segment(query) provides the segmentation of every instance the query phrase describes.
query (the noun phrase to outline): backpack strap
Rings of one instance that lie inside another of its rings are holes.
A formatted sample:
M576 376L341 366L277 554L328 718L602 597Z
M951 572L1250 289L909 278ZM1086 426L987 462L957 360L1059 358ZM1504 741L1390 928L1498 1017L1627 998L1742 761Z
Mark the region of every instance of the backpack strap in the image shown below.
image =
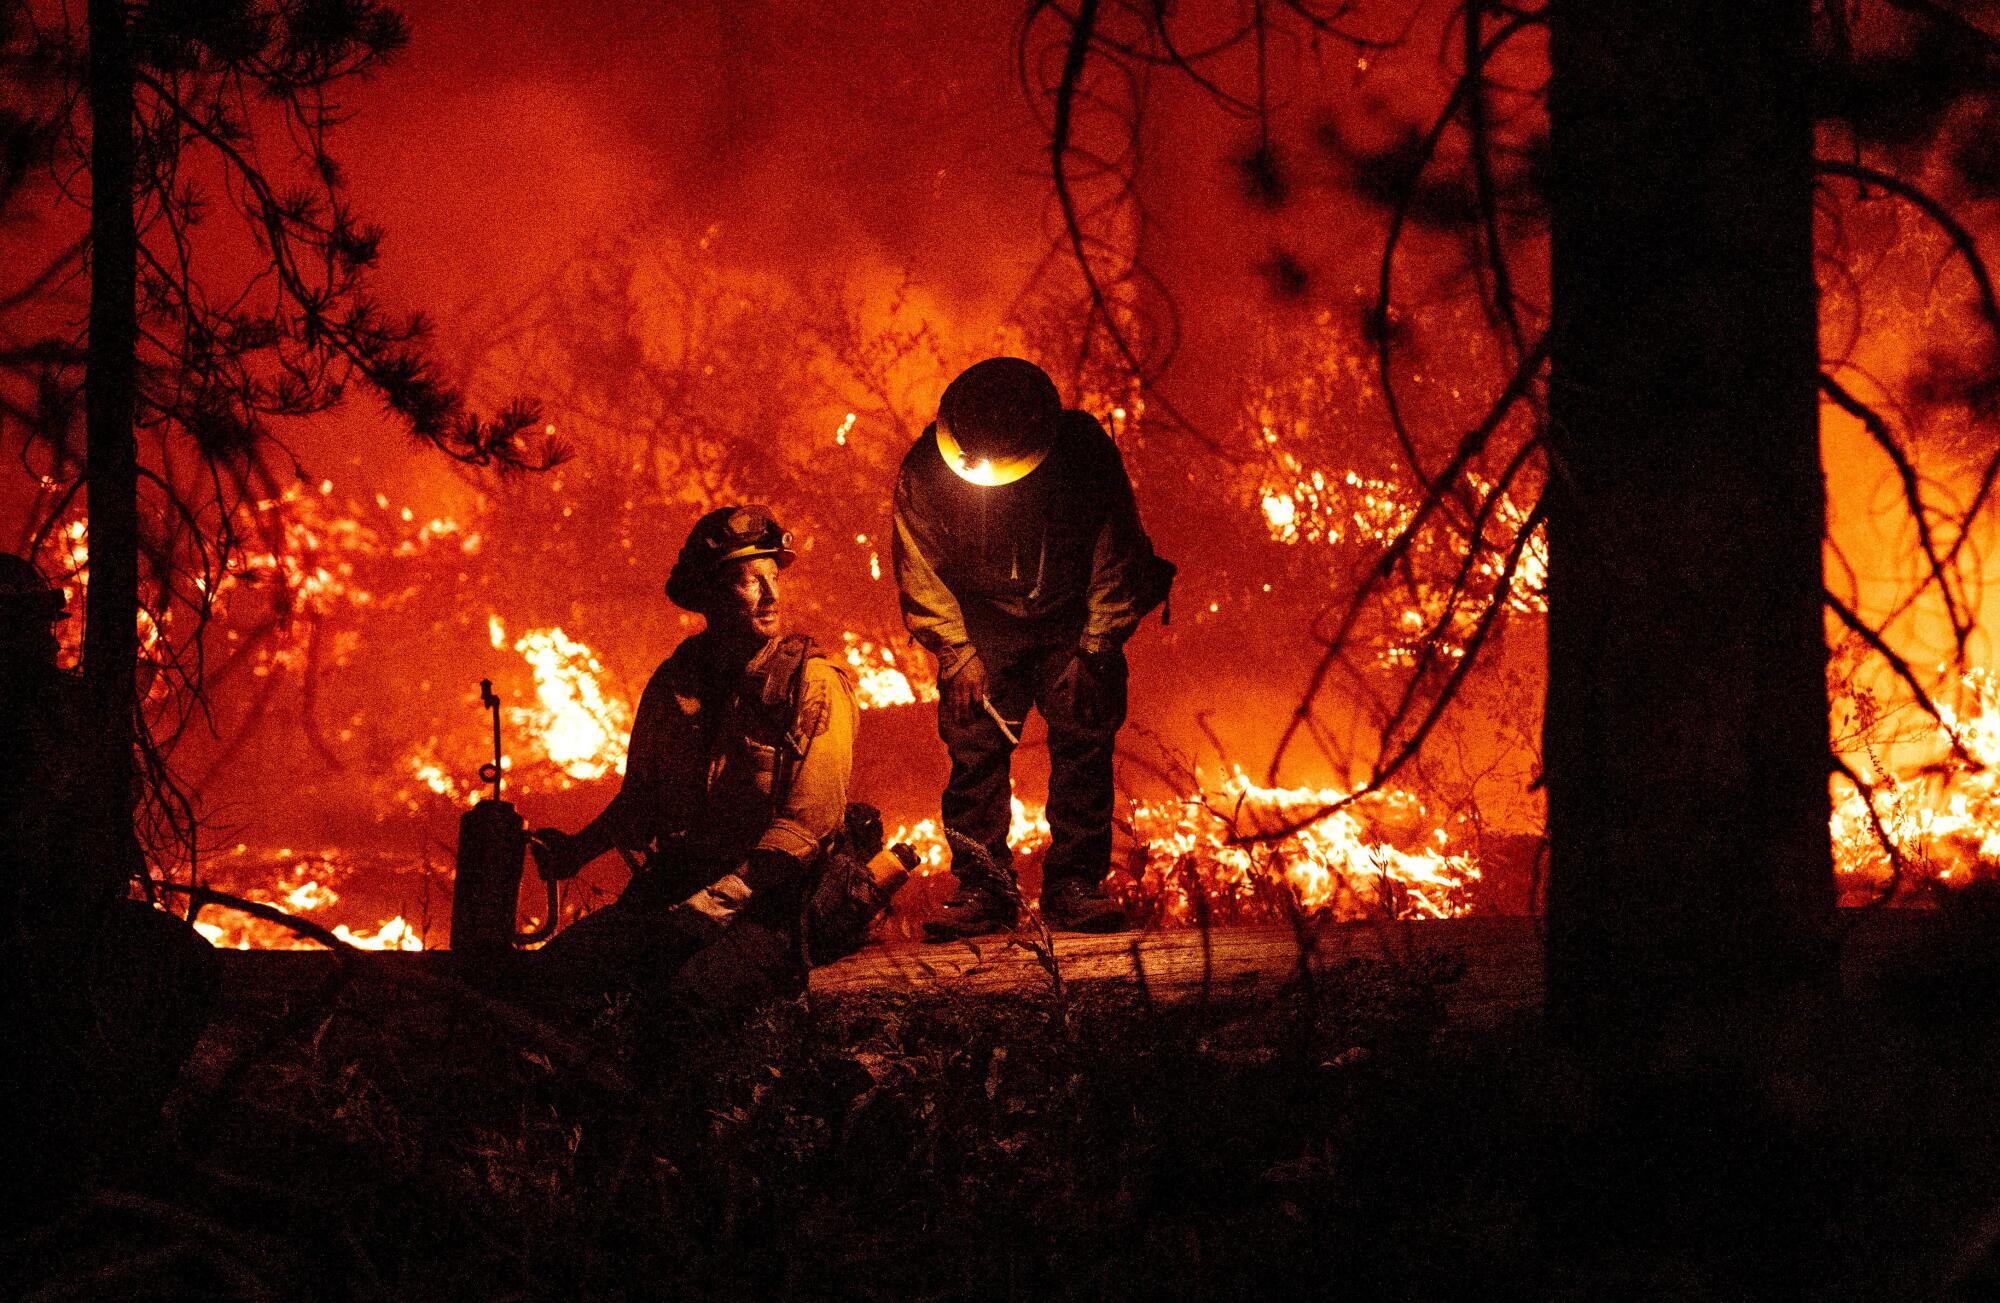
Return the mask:
M773 779L773 804L782 807L810 739L800 734L797 717L802 699L805 664L817 653L813 640L805 634L792 634L780 639L760 670L748 679L745 695L753 698L767 718L779 724L782 738Z
M767 716L781 724L782 737L775 763L772 791L774 808L782 809L811 739L800 730L798 716L803 697L804 666L818 651L808 635L792 634L781 639L757 675L763 681L755 686L754 697ZM810 925L812 906L825 872L828 850L841 831L837 830L823 843L813 862L806 866L806 877L801 888L794 936L793 957L802 986L813 965Z

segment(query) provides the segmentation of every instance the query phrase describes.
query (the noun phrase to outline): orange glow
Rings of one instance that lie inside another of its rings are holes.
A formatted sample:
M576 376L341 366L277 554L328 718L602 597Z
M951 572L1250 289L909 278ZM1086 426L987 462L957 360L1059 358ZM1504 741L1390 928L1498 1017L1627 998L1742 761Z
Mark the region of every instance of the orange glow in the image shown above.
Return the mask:
M511 713L514 724L535 739L548 759L572 779L593 780L610 773L624 774L632 711L625 701L606 692L601 682L603 668L589 646L568 637L560 628L530 630L513 643L514 650L523 654L533 669L537 699L535 706L515 708Z
M1944 725L1916 729L1902 749L1909 760L1885 773L1877 768L1874 754L1866 751L1846 757L1875 787L1873 809L1904 861L1907 889L1928 879L1952 888L2000 874L2000 676L1977 668L1959 678L1960 700L1938 700ZM1869 815L1869 801L1845 781L1836 781L1832 832L1840 886L1846 903L1861 904L1888 888L1894 868ZM1971 763L1952 758L1949 743L1955 737Z
M326 926L337 938L361 949L414 951L424 949L424 929L399 910L369 926L327 919L328 913L338 910L354 913L344 888L368 885L379 877L383 866L332 849L304 854L285 847L269 855L258 854L241 844L210 859L205 875L224 891L279 908L290 914ZM318 943L277 924L220 907L208 907L196 918L195 929L214 946L232 949L319 949ZM420 899L429 885L420 881L414 885ZM436 889L448 894L448 882Z
M1369 827L1369 814L1390 815L1399 826L1421 827L1428 815L1419 800L1390 792L1349 807L1269 843L1240 840L1307 814L1345 795L1334 788L1266 789L1254 783L1238 770L1215 791L1177 800L1127 801L1121 826L1134 847L1127 863L1138 875L1114 873L1112 881L1153 925L1189 925L1199 917L1192 892L1205 894L1205 909L1218 921L1266 920L1284 917L1271 891L1282 891L1303 910L1343 922L1371 918L1440 918L1462 916L1472 909L1472 890L1482 875L1475 855L1446 852L1447 832L1438 827L1426 837L1393 837ZM909 842L919 855L919 876L946 872L950 855L936 819L896 826L888 839ZM1017 855L1032 855L1048 846L1049 828L1044 808L1014 797L1009 843Z
M336 925L357 944L413 948L427 928L412 876L481 793L492 737L474 685L490 677L504 700L506 795L533 824L577 828L603 806L623 774L638 685L700 620L665 608L659 588L688 525L722 503L766 499L801 539L787 606L851 676L866 719L854 798L878 802L934 874L948 859L932 810L943 778L930 659L900 635L887 529L894 472L957 368L994 352L1040 358L1117 442L1160 552L1182 566L1170 629L1149 620L1131 646L1134 723L1120 738L1121 776L1163 756L1200 756L1209 776L1120 802L1117 883L1150 924L1280 916L1286 900L1329 919L1454 917L1503 869L1474 857L1465 810L1490 820L1498 801L1444 798L1426 775L1268 843L1245 839L1340 796L1339 788L1255 784L1316 652L1314 621L1413 519L1421 498L1392 441L1364 313L1378 268L1380 211L1328 187L1315 192L1329 219L1287 233L1315 278L1306 304L1271 307L1250 264L1232 178L1175 160L1220 159L1237 122L1195 131L1162 112L1159 184L1184 188L1151 250L1178 302L1174 362L1154 405L1104 348L1078 350L1075 287L1045 236L1045 131L1012 99L984 114L877 118L898 95L856 95L851 74L881 49L838 22L735 63L711 58L713 18L663 11L665 63L601 58L584 33L516 8L471 6L425 40L423 77L392 71L333 147L355 179L356 211L386 225L384 299L437 310L442 363L488 412L519 392L541 398L577 457L552 476L503 479L407 452L366 402L286 425L284 453L240 486L239 552L216 584L208 663L215 728L190 730L185 769L213 816L262 847L343 842L336 850L223 855L214 872L258 899ZM1477 539L1458 514L1429 521L1357 635L1357 692L1322 704L1332 732L1370 733L1367 697L1409 670L1429 629L1457 661L1479 606L1496 597L1533 643L1546 607L1547 539L1535 534L1502 594L1503 543L1527 521L1540 471L1510 485ZM1943 734L1897 714L1896 747L1842 749L1880 787L1875 806L1917 874L1956 884L2000 864L2000 688L1981 671L1962 679L1950 724L1985 770L1941 764ZM1396 266L1397 395L1432 472L1496 390L1505 350L1465 283L1462 241L1412 229ZM1901 386L1933 336L1958 329L1935 286L1951 262L1933 236L1900 236L1852 368ZM1342 62L1313 113L1400 112L1428 92L1389 55ZM1862 799L1840 782L1831 827L1844 899L1866 899L1889 877ZM76 663L88 559L84 522L65 517L38 557L70 594L63 661ZM910 58L909 86L942 85L1002 52L946 23ZM1516 655L1471 729L1503 724L1533 739L1542 683L1528 655ZM1827 454L1836 518L1893 519L1859 455ZM210 910L200 925L219 945L302 946L280 928ZM140 622L149 659L192 635L184 601ZM1010 840L1026 858L1047 847L1043 808L1015 798ZM552 42L561 56L506 79L485 75L489 59ZM1842 540L1864 571L1911 552L1909 539ZM1507 832L1534 835L1540 806L1522 779ZM1539 253L1514 265L1527 300L1547 302ZM945 458L955 473L986 484L1019 470ZM1448 580L1470 547L1469 599L1451 606ZM665 85L687 120L652 111ZM773 108L746 127L743 95ZM1827 320L1846 311L1829 276ZM1160 420L1168 392L1187 420Z
M1281 884L1302 909L1345 921L1374 917L1441 918L1461 916L1472 909L1471 890L1482 874L1474 855L1442 850L1448 836L1444 828L1433 828L1427 841L1399 843L1363 821L1367 815L1393 815L1400 824L1427 827L1429 815L1416 797L1390 791L1346 807L1273 841L1245 840L1277 829L1347 796L1338 788L1265 788L1236 769L1217 791L1184 800L1133 803L1129 822L1144 869L1135 889L1165 921L1185 924L1197 916L1191 890L1206 892L1208 909L1224 916L1268 913L1259 899L1270 886Z
M936 684L920 670L914 680L899 660L894 650L850 632L843 633L844 659L854 679L858 704L863 710L914 704L937 699Z

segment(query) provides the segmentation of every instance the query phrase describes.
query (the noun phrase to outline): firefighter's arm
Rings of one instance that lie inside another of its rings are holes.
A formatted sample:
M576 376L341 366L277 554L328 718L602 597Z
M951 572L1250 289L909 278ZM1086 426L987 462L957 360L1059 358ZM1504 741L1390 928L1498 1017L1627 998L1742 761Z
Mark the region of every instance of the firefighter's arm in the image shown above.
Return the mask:
M779 890L802 877L845 815L859 710L846 675L826 660L815 658L807 661L793 735L801 751L787 790L773 820L740 866L685 901L687 909L709 924L725 928L756 895Z
M657 757L667 752L660 739L676 712L666 709L672 694L663 665L644 690L628 742L628 766L620 787L604 810L574 835L551 829L539 829L534 834L539 872L545 878L570 878L592 861L618 845L637 851L646 837L641 810L646 793L658 791Z
M1131 485L1115 445L1098 427L1097 436L1107 461L1101 479L1108 506L1107 517L1094 544L1085 626L1077 649L1086 655L1101 656L1120 650L1144 616L1144 568L1151 563L1152 550L1141 523Z
M892 561L897 580L903 621L915 640L937 658L939 681L947 680L975 656L960 603L938 573L934 560L944 554L937 522L927 519L923 504L917 501L908 473L900 475L895 492Z

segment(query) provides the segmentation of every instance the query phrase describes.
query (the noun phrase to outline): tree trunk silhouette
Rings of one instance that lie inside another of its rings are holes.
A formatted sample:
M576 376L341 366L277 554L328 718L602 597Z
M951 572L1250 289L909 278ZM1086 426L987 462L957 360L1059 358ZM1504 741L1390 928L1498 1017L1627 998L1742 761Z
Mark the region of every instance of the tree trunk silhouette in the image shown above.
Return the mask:
M1742 6L1714 0L1651 0L1635 5L1564 5L1552 21L1553 340L1549 448L1549 681L1544 743L1551 855L1547 911L1547 979L1550 1016L1575 1031L1642 1030L1658 1020L1830 978L1833 883L1828 827L1830 758L1822 601L1823 490L1817 431L1808 4L1793 0Z
M89 570L83 667L91 703L103 803L101 829L79 830L93 875L120 876L130 867L118 851L131 844L139 600L139 532L135 422L137 383L134 78L125 7L121 0L89 0L87 89L92 123L89 326L85 383Z

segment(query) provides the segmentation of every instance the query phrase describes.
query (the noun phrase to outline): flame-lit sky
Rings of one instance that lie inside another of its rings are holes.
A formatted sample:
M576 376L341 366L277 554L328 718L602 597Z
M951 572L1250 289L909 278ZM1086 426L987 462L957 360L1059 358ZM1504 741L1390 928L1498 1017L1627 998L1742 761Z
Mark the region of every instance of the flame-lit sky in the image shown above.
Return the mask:
M810 3L513 5L425 0L407 7L414 39L400 60L353 100L359 116L344 135L358 201L395 232L385 266L391 279L436 304L545 276L602 233L659 224L697 230L720 223L734 247L777 266L817 260L903 269L967 312L997 312L1012 291L1022 257L1039 244L1044 189L1030 173L1038 161L1033 123L1010 74L1011 6L887 3L856 10Z

